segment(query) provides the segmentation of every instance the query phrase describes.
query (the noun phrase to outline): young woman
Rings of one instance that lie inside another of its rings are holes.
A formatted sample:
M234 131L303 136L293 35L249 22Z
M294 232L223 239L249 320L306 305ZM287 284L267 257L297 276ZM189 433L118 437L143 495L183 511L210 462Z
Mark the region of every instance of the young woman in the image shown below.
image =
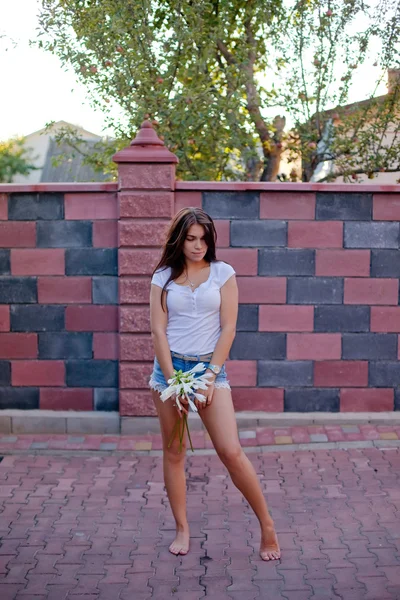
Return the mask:
M234 339L238 308L238 290L233 268L225 262L217 261L215 249L216 233L212 219L202 210L195 208L183 208L173 219L168 232L161 259L156 268L152 280L150 300L151 328L155 352L154 369L149 382L160 423L163 442L163 461L165 485L176 524L176 537L168 549L174 554L186 554L189 549L189 529L186 510L186 485L184 465L185 447L180 453L178 438L168 449L168 444L178 415L182 418L182 413L173 401L161 402L160 393L168 386L167 381L172 377L174 369L190 370L197 362L204 362L213 376L205 394L206 403L196 402L203 423L209 434L218 455L228 470L234 484L242 493L254 511L260 523L261 529L260 555L263 560L272 560L280 558L280 550L272 519L269 513L255 470L240 445L230 388L224 366Z

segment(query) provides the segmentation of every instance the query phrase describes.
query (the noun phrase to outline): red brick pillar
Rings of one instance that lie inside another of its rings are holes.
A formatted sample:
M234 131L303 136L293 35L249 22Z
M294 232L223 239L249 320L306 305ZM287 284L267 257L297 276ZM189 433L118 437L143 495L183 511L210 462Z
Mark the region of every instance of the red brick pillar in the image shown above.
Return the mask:
M150 276L158 260L166 226L174 213L175 164L179 161L163 144L149 122L145 121L131 145L116 154L112 159L118 164L119 198L118 243L119 283L120 398L120 412L121 416L150 415L155 414L148 385L148 380L152 367L153 351L150 333L149 306Z

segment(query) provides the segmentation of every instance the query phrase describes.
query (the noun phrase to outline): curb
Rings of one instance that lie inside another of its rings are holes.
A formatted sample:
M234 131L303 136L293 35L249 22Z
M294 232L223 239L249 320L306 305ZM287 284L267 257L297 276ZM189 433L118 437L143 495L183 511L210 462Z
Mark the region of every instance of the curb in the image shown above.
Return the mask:
M0 411L0 434L106 434L129 435L153 433L159 433L159 423L157 417L138 416L132 417L121 416L118 412L81 411L19 410L8 409ZM312 413L275 413L246 411L236 413L236 417L239 428L253 427L280 426L332 425L355 424L388 424L393 425L400 424L400 411L395 412L333 413L316 412ZM199 416L192 412L189 416L191 430L200 431L204 429Z

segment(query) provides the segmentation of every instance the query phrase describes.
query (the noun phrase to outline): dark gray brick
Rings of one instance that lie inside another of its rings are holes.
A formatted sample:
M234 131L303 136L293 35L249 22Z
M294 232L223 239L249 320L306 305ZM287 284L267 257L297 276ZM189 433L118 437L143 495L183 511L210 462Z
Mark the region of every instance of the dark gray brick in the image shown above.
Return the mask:
M106 360L70 360L66 362L66 378L67 386L72 387L118 387L118 361Z
M39 358L44 359L69 359L92 358L92 349L93 333L69 332L59 332L57 333L39 333L38 340Z
M286 336L282 333L272 333L256 332L252 333L240 332L236 336L231 351L231 359L248 359L252 360L267 359L283 359L286 355Z
M93 304L118 304L118 277L93 277L92 284Z
M344 248L390 248L399 249L399 223L385 222L348 222L344 224Z
M53 248L86 248L92 246L92 223L88 221L50 221L52 222L39 221L37 224L37 247Z
M371 250L371 277L389 277L400 278L400 250Z
M117 249L90 249L82 250L68 249L65 257L66 265L66 275L117 275L118 268L117 265Z
M59 220L64 218L64 198L62 193L45 193L41 194L9 194L8 211L10 220Z
M339 390L334 388L330 389L323 388L297 389L291 389L285 390L284 397L284 410L287 412L339 412Z
M258 386L277 387L302 386L312 386L313 382L313 365L312 361L260 361L258 365Z
M237 331L258 331L258 305L252 305L239 305L237 328L236 326Z
M257 219L259 216L259 192L251 191L247 192L203 192L203 208L212 218L219 219L244 219L242 218Z
M400 389L398 386L394 391L394 410L396 411L400 411Z
M261 221L235 221L231 222L231 246L236 247L248 247L285 246L287 242L287 224L285 221L271 220L263 220Z
M10 273L10 250L6 249L0 249L0 275L9 275Z
M315 250L307 249L289 249L284 248L280 249L259 249L259 264L258 275L277 276L311 276L315 274Z
M3 386L7 386L11 385L11 371L10 362L5 360L0 360L0 385Z
M9 409L28 410L39 409L39 388L19 387L0 387L0 409Z
M368 332L370 324L370 308L367 306L316 306L314 313L314 328L316 332Z
M0 304L25 303L37 303L37 282L36 278L30 277L2 277L0 280Z
M397 357L397 334L379 333L344 333L342 340L342 355L343 359L360 359L395 360Z
M65 317L64 319L65 310L63 306L45 305L12 305L10 309L11 331L19 332L48 331L62 331L65 327Z
M324 278L320 277L315 278L299 277L289 278L287 284L288 304L341 304L343 300L343 279L331 277Z
M369 385L373 387L393 387L400 386L400 361L397 360L392 362L378 361L377 362L371 361L369 365Z
M316 197L316 220L332 220L351 221L349 220L363 221L372 219L372 193L347 193L317 192Z
M94 390L94 409L98 411L119 411L119 394L118 389L114 388L99 388Z

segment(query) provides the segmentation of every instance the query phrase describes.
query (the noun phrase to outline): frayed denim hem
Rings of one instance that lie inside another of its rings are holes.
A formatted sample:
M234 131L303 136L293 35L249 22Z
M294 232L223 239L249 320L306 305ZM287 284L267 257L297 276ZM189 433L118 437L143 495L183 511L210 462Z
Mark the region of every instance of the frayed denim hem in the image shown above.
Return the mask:
M150 379L149 384L150 389L151 389L160 393L161 393L166 390L168 386L161 383L159 383L153 379Z

